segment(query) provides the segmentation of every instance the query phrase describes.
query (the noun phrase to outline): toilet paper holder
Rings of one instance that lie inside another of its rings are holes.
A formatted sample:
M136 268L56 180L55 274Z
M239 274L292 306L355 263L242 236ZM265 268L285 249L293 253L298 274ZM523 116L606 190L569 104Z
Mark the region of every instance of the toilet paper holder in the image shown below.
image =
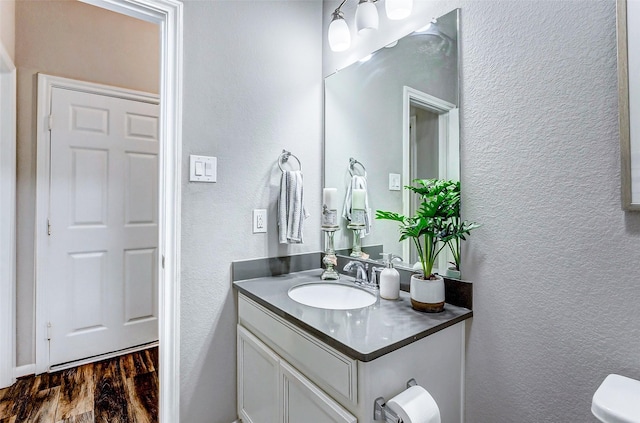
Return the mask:
M385 421L391 423L403 423L403 420L392 410L385 407L386 400L382 397L378 397L374 402L374 421ZM407 389L413 386L417 385L417 381L413 378L408 381L406 385Z

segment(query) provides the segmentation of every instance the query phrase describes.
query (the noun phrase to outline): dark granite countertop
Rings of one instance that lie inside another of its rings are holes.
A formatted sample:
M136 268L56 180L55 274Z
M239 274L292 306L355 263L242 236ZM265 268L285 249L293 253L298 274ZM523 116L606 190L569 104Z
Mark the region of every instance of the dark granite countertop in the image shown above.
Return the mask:
M329 310L311 307L296 302L288 297L288 289L301 283L320 282L321 269L317 269L276 276L242 280L233 282L234 288L279 316L307 331L329 345L354 359L366 362L372 360L473 316L472 310L447 303L443 313L423 313L412 309L408 292L401 291L399 300L390 300L380 299L372 305L361 309L349 310ZM341 279L332 283L353 284L353 278L341 274Z

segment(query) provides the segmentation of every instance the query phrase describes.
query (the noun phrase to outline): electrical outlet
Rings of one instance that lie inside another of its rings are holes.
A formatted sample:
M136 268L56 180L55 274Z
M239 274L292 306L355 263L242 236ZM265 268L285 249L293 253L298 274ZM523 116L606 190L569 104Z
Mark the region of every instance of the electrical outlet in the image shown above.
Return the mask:
M267 209L253 209L253 233L267 233Z
M400 191L401 189L401 174L389 173L389 190L392 191Z

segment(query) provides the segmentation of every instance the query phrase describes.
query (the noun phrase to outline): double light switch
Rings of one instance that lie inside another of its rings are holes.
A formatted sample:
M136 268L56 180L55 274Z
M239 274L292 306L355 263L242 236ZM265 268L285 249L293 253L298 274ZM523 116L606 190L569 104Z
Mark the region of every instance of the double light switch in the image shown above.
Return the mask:
M202 156L190 155L190 181L203 182L216 182L217 178L217 158L215 157Z

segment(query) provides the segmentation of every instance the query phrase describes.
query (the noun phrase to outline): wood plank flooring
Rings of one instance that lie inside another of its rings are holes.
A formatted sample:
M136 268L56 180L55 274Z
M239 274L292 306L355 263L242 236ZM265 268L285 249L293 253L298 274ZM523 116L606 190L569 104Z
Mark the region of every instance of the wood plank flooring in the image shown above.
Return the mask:
M159 384L157 369L158 363L158 347L102 361L52 373L22 378L10 387L0 390L0 423L154 423L158 421L158 406Z

